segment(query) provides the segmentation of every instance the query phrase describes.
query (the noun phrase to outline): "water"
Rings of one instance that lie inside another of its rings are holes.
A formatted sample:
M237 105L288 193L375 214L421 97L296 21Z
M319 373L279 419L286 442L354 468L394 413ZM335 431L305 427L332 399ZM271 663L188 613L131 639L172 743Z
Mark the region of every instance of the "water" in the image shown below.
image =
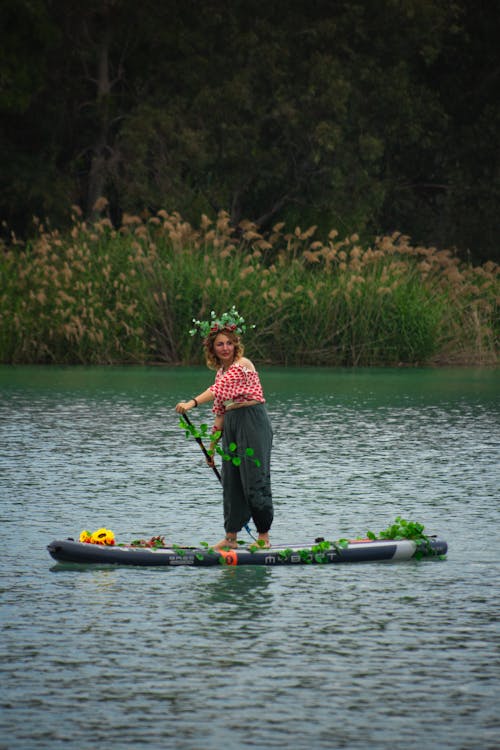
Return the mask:
M229 745L235 748L392 748L429 746L464 750L497 748L499 729L499 490L500 398L498 370L261 370L275 432L273 477L276 517L271 536L277 542L304 542L320 535L333 539L384 529L398 515L425 523L427 531L446 537L451 547L446 561L316 567L181 569L70 569L54 564L46 550L46 543L105 525L122 540L162 533L176 543L215 542L221 537L221 499L217 479L204 465L199 447L179 430L172 405L205 389L212 377L204 369L123 368L0 368L0 502L3 537L0 748L128 748L143 743L152 749L209 750ZM198 423L211 415L207 407L191 413Z

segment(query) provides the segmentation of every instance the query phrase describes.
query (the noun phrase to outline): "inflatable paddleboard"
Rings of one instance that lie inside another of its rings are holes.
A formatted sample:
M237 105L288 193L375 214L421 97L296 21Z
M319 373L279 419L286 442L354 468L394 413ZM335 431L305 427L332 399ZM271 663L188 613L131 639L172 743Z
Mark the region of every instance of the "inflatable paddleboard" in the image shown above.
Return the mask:
M259 548L255 545L244 546L229 550L217 550L207 547L160 546L152 548L127 544L110 546L77 542L72 539L56 540L47 545L50 554L58 563L69 563L111 565L159 566L176 567L180 566L203 567L218 565L265 565L269 566L313 564L328 564L407 561L417 557L441 557L447 554L447 542L436 537L430 537L428 542L419 544L409 539L393 540L353 540L342 543L319 541L303 545L281 545L268 548Z

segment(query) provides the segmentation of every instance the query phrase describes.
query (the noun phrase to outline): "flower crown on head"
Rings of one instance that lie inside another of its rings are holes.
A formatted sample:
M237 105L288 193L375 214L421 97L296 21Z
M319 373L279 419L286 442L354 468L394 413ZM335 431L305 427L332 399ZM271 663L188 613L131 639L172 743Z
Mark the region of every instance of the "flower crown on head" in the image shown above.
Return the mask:
M226 330L237 334L241 334L245 332L247 328L243 317L239 314L234 305L231 309L223 314L218 318L215 312L211 311L209 320L201 321L193 318L194 327L188 332L193 336L199 333L204 340L212 333L217 333ZM250 328L256 328L253 324Z

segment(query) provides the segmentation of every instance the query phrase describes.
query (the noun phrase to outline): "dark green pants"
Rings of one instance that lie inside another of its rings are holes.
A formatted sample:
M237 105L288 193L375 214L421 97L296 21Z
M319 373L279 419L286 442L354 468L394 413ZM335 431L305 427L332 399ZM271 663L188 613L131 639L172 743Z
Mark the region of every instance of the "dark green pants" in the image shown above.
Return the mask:
M265 404L252 405L227 411L224 418L223 447L227 453L231 442L237 445L236 453L242 458L240 466L235 466L229 461L224 461L222 467L223 502L224 510L224 527L226 532L238 532L252 518L258 533L265 533L270 529L273 519L273 508L270 475L270 463L273 433ZM259 459L260 466L256 466L253 460L245 455L246 447L254 450L253 458Z

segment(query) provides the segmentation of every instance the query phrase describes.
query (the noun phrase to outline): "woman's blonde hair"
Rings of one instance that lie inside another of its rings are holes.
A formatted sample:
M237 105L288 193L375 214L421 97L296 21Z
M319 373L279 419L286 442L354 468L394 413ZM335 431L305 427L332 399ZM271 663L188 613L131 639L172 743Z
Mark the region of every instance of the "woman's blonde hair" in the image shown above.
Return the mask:
M214 343L218 335L223 334L227 336L234 344L234 358L238 359L242 357L244 352L244 347L238 335L234 331L227 329L222 329L209 334L204 341L205 355L205 360L208 368L216 370L221 366L221 363L215 352Z

